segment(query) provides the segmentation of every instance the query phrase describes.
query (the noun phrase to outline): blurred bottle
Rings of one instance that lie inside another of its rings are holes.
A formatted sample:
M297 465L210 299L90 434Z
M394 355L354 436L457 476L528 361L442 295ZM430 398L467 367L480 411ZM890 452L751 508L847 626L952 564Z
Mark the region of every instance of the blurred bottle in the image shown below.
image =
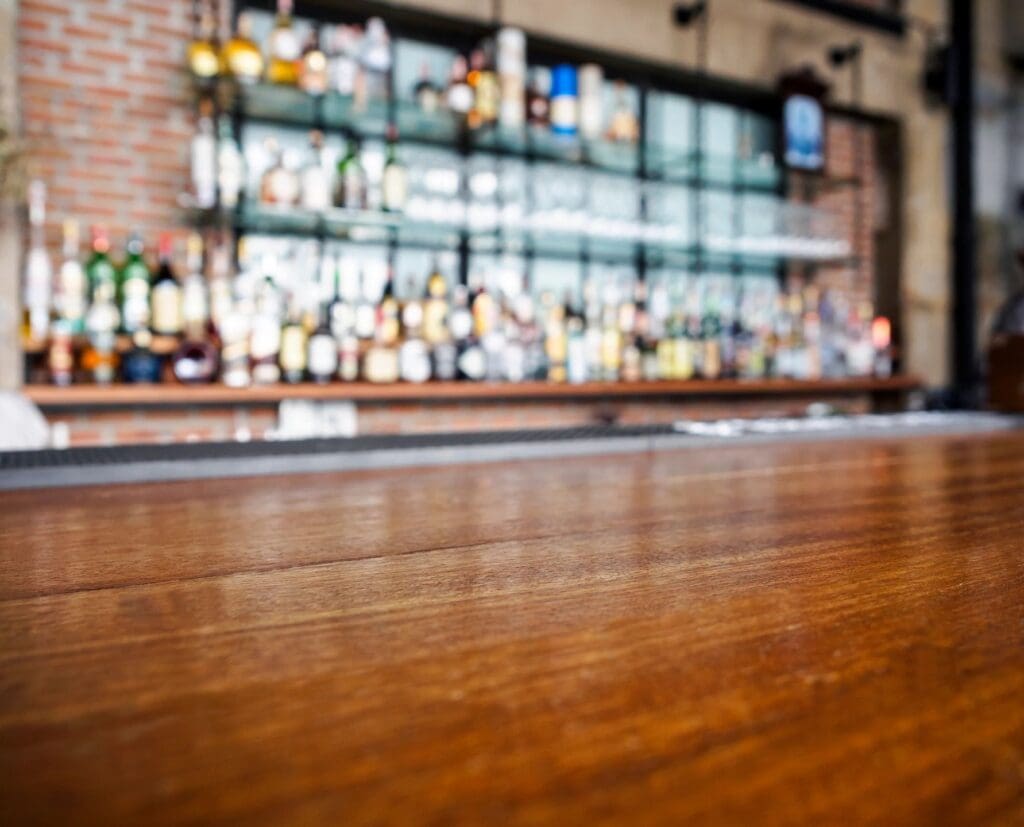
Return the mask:
M268 59L266 70L266 78L271 84L295 85L298 80L300 53L300 44L292 22L292 0L277 0L277 12L273 28L267 41Z
M211 209L216 205L218 176L217 163L218 150L213 121L213 102L204 96L199 103L199 115L190 148L190 164L192 192L195 206L200 209Z
M322 95L327 91L329 79L327 58L321 47L321 28L317 25L310 30L303 48L299 64L298 84L301 89L311 95Z
M126 246L126 257L119 274L122 330L130 334L140 330L149 329L150 323L150 272L143 255L144 249L141 235L136 232L131 234Z
M34 180L30 183L28 196L29 206L30 242L24 265L23 290L23 335L27 340L42 341L48 337L53 299L53 266L45 244L44 232L46 188L42 181Z
M238 14L236 32L226 43L222 52L222 63L227 73L241 84L252 84L258 82L263 75L264 69L264 61L261 51L252 38L252 19L248 12L243 11Z
M151 288L151 321L153 332L159 335L179 335L183 326L181 287L174 273L172 260L173 252L173 238L168 232L160 235L158 250L158 269Z
M220 206L225 209L234 209L237 205L246 181L245 161L234 135L230 118L223 113L218 120L217 164L217 187Z
M73 219L66 219L63 225L63 259L58 276L55 299L55 304L58 318L66 323L72 336L83 332L87 302L88 284L85 271L79 258L79 223Z
M204 9L199 20L196 38L188 45L186 57L188 66L193 76L201 81L208 81L216 77L220 70L220 55L216 40L216 30L214 18L209 9Z

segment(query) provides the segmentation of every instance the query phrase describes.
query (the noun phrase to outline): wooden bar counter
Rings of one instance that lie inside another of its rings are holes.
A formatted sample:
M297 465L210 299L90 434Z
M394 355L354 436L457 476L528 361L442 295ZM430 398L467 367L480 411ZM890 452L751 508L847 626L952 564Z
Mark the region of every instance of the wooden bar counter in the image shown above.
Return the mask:
M660 453L379 472L15 492L0 497L0 824L252 824L943 824L1024 823L1024 434L717 447Z

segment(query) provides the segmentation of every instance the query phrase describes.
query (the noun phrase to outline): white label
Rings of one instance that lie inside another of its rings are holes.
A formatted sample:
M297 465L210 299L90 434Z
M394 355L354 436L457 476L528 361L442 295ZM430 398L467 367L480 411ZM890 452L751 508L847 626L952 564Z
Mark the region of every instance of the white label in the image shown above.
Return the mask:
M175 334L181 331L183 324L181 294L179 286L175 283L170 281L159 282L153 287L151 296L153 327L155 332L165 334Z

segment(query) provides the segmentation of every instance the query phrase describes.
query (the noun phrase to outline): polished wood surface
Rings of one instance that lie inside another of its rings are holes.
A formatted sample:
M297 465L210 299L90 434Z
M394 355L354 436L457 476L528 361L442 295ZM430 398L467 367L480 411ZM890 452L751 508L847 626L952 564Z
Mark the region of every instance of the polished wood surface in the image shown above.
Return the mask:
M665 397L895 393L921 388L921 380L912 376L895 376L888 378L850 378L807 381L780 379L748 380L703 380L640 382L591 382L577 385L542 382L501 383L481 382L447 382L376 384L364 382L320 384L310 383L269 385L237 389L218 384L189 386L176 384L99 386L86 384L67 387L30 385L23 388L26 396L40 406L48 408L102 405L147 405L229 403L235 404L275 402L295 398L324 400L389 401L528 399L616 397Z
M760 446L443 468L5 493L0 506L0 824L692 824L1024 824L1024 434L953 438Z

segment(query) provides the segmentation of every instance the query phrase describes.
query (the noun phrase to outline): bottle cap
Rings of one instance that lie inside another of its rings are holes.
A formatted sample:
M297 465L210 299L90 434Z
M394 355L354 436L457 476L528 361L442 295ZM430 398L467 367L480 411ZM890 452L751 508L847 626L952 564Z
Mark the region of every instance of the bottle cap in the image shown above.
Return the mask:
M576 97L578 92L577 79L577 73L574 66L567 64L559 64L552 69L551 74L551 97L553 98L565 96L570 97Z

